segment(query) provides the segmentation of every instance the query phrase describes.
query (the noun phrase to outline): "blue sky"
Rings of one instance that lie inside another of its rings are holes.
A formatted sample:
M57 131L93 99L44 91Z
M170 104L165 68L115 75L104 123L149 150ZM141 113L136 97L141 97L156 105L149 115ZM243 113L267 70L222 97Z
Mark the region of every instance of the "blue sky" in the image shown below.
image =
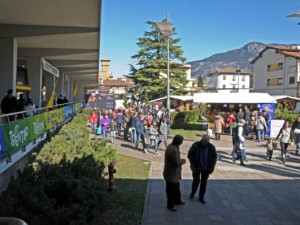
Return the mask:
M128 64L134 61L131 56L135 54L138 49L136 44L139 37L143 37L145 31L149 31L151 27L145 23L148 21L159 21L164 20L168 11L169 19L175 28L177 33L176 37L182 39L179 43L184 52L183 56L189 61L199 60L210 56L214 54L224 52L241 47L250 42L255 41L262 42L266 44L272 43L293 44L300 43L300 27L298 24L300 18L287 18L286 15L296 12L300 12L300 1L296 0L181 0L103 0L102 13L100 47L100 59L111 59L111 65L110 70L113 74L114 78L120 77L124 74L128 74L129 70Z

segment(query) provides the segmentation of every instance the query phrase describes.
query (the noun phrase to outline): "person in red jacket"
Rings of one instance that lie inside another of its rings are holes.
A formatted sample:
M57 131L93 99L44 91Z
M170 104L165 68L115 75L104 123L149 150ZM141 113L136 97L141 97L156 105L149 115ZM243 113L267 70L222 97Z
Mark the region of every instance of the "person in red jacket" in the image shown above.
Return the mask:
M91 132L95 134L96 134L96 129L98 118L98 117L95 111L94 111L89 115L88 119L90 123Z

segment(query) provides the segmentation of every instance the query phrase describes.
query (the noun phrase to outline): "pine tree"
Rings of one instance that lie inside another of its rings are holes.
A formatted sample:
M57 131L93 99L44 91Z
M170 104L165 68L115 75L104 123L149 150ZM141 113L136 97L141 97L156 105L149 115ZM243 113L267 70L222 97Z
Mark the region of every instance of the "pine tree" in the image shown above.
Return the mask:
M153 99L166 96L167 92L167 36L161 35L156 23L148 20L147 24L151 26L151 30L144 33L144 37L138 39L137 44L139 48L138 52L131 57L137 61L137 66L131 65L131 73L126 76L133 79L136 84L139 84L140 89L139 92L144 94L141 96L146 96L146 91L148 92L151 99ZM182 48L176 44L180 41L179 37L175 39L170 36L169 41L170 77L170 95L184 95L188 93L185 89L188 82L186 76L186 68L183 67L183 63L187 60L182 55L183 53ZM176 34L174 28L172 36Z

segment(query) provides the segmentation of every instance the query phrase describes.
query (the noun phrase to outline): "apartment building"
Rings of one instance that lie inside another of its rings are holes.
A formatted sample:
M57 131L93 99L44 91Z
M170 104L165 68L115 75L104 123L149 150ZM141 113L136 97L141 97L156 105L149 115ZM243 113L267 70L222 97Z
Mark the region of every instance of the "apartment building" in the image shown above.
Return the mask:
M229 93L249 93L250 89L250 78L252 74L252 72L245 70L238 69L232 68L218 68L206 75L206 83L205 92Z
M299 97L299 83L300 75L299 71L300 61L300 46L290 45L292 46L274 46L270 45L260 52L258 56L251 62L253 64L254 80L254 92L265 92L271 95L286 95L295 97Z

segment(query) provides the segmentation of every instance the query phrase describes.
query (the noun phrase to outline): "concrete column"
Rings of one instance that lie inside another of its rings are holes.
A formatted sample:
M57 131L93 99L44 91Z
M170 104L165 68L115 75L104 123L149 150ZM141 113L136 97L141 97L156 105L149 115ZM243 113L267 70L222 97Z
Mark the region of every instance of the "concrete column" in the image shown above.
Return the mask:
M1 99L7 94L7 90L11 88L14 92L14 96L16 93L17 63L17 42L15 39L11 38L0 38L0 75L1 79L0 84L0 99Z
M31 89L29 97L32 98L34 104L37 106L41 107L42 103L42 91L41 93L42 87L42 65L41 58L29 58L28 60L27 58L28 77L28 83L32 90Z

